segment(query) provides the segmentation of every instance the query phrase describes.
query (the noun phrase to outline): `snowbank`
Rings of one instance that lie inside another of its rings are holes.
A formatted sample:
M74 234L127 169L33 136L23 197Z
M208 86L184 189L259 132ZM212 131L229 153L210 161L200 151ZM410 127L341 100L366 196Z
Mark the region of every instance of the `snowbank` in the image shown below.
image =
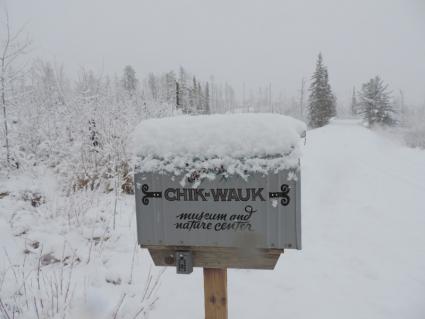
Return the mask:
M192 116L181 116L169 118L143 120L136 128L132 137L132 143L133 153L138 157L137 164L139 172L150 172L157 171L171 173L178 175L196 170L203 172L211 178L219 172L244 176L250 172L267 172L280 169L297 168L299 164L299 139L304 135L306 128L304 123L287 116L275 114L246 113L248 114L236 114Z

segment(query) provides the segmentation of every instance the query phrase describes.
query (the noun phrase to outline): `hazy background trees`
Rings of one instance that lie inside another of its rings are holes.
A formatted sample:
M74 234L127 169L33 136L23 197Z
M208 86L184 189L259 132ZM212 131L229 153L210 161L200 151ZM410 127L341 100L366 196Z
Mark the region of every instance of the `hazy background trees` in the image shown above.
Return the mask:
M40 166L47 166L60 176L63 188L67 192L82 189L100 189L110 191L117 185L125 192L132 192L132 163L128 148L128 137L137 123L146 118L169 116L180 114L194 115L233 112L268 112L286 114L308 122L312 129L328 124L338 111L340 115L364 119L370 126L400 123L399 130L409 146L425 147L425 110L405 105L402 90L398 99L393 98L381 79L377 77L364 84L358 93L354 88L351 101L345 108L341 103L337 104L329 82L329 75L321 54L317 58L315 70L309 83L305 78L293 79L301 84L296 96L287 96L282 88L273 87L271 83L249 88L242 84L240 93L231 83L218 81L212 76L205 80L181 66L176 70L160 73L137 71L130 65L124 65L120 74L106 74L82 67L78 71L76 76L70 78L60 64L38 59L23 64L21 58L29 49L30 45L22 29L12 33L7 17L0 44L1 122L0 139L1 143L0 168L13 169L31 169ZM306 96L306 85L310 85L308 102Z

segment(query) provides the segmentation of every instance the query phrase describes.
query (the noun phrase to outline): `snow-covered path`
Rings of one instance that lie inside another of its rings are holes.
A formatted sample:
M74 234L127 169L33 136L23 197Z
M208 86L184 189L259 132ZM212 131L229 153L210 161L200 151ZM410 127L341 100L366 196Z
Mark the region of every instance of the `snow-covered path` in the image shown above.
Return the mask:
M229 318L388 318L425 318L425 152L403 147L351 121L338 121L326 127L309 131L302 164L303 251L285 251L274 271L228 270ZM166 318L172 316L180 318L203 318L203 290L202 273L198 268L191 276L175 275L174 269L168 269L162 280L160 299L151 315L153 319Z

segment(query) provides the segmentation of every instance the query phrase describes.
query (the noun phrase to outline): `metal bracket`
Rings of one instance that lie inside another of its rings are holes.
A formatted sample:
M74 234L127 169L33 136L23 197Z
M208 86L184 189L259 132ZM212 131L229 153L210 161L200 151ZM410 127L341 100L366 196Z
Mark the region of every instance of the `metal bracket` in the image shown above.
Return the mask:
M162 192L148 192L149 187L147 184L143 184L142 187L142 191L144 195L142 198L142 202L144 205L148 205L149 203L149 198L162 198Z
M287 206L289 204L290 200L289 194L290 188L287 184L282 184L281 187L281 192L269 192L269 198L281 198L281 203L283 206Z
M176 270L177 274L189 274L193 272L193 263L192 252L190 251L176 251L175 255L176 261Z

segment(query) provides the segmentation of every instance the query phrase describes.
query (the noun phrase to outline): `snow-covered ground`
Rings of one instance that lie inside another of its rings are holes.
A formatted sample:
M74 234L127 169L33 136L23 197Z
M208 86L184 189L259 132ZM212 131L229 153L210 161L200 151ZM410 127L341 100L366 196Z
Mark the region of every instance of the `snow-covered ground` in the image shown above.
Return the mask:
M287 251L281 257L274 271L242 270L228 270L229 318L425 318L425 151L407 148L359 125L354 121L339 120L323 128L309 131L302 161L302 195L303 251ZM0 297L3 304L16 304L26 314L25 318L37 318L35 310L55 313L57 304L74 318L84 318L80 309L91 318L113 317L116 312L118 318L133 318L142 309L139 318L145 313L152 319L167 318L203 318L203 286L202 271L197 269L190 275L176 275L173 268L167 269L160 279L160 285L153 287L162 270L154 267L149 277L150 258L146 252L135 248L136 237L134 203L132 196L120 196L117 202L115 229L113 229L115 194L81 193L66 199L58 194L53 176L38 171L33 177L29 176L0 180L0 193L8 192L0 201ZM36 208L32 206L25 191L38 191L45 196L45 202ZM62 267L60 262L38 267L47 257L39 258L49 253L57 259L67 259L68 266ZM67 296L65 287L71 281L72 301ZM37 289L39 280L42 293Z

